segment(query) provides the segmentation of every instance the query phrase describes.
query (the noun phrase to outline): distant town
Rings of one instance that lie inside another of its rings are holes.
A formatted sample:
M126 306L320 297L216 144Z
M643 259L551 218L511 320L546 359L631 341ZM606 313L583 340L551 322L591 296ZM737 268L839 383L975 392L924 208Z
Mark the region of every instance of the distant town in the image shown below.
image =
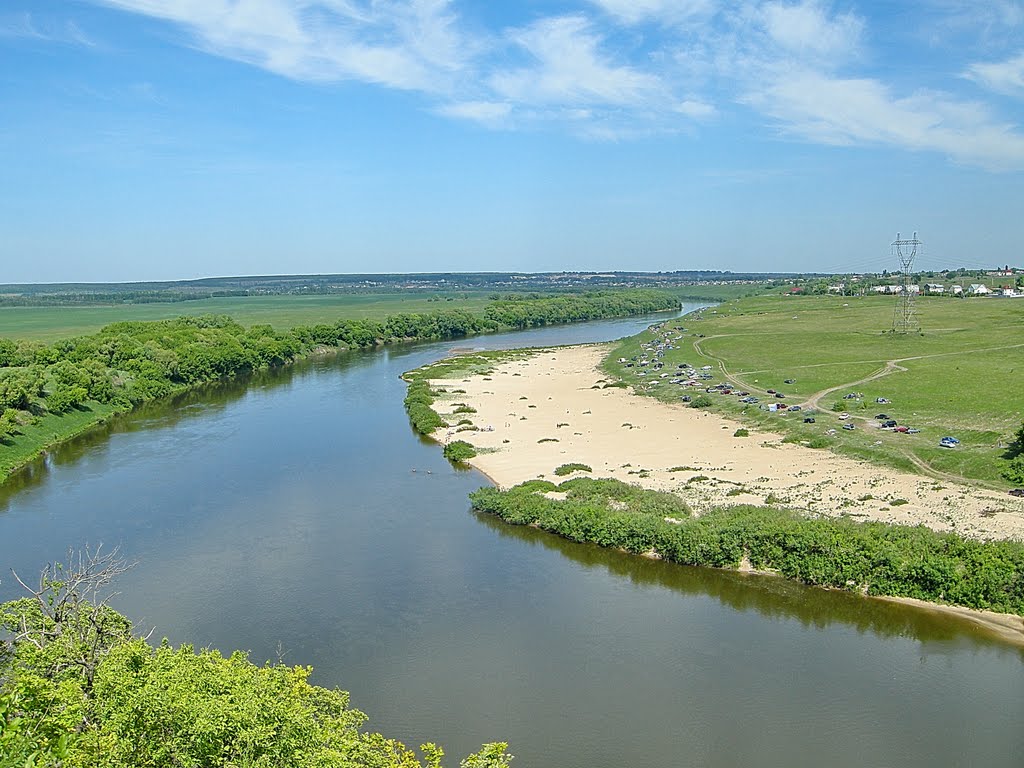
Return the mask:
M904 284L900 272L848 274L806 273L764 273L697 270L662 272L633 272L627 271L522 273L496 272L458 273L290 275L221 277L157 282L91 283L0 284L0 306L32 306L178 302L216 298L269 295L316 295L403 292L444 295L456 292L573 292L611 288L653 287L675 289L689 296L700 297L700 288L708 286L749 286L797 294L839 294L844 295L897 294L905 290L918 294L963 297L1016 297L1024 295L1024 268L1007 266L990 270L956 269L914 272Z

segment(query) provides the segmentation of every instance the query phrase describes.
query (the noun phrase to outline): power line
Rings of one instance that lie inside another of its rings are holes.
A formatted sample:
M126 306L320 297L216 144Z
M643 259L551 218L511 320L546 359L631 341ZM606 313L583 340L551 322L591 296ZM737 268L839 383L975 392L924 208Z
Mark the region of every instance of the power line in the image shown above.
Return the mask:
M901 239L898 232L897 238L891 245L892 253L899 259L900 271L896 303L894 310L892 329L893 333L907 334L913 332L920 332L920 325L916 315L915 298L916 291L911 290L911 274L913 262L922 244L915 231L912 239L907 240ZM915 282L914 289L918 288Z

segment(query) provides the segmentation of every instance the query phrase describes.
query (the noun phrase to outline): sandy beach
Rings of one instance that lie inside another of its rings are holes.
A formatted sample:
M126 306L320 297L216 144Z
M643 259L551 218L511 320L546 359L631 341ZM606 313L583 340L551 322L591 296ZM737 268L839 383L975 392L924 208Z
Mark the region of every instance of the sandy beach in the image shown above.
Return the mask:
M697 513L721 505L774 503L812 514L924 526L977 538L1024 538L1024 499L889 469L794 444L782 444L781 435L751 430L748 437L733 436L741 424L712 413L641 397L621 388L594 388L608 380L597 367L607 353L608 344L550 349L500 364L491 374L433 381L436 387L465 391L438 399L433 408L454 423L461 417L452 413L460 403L477 410L468 416L481 431L457 431L457 427L442 428L432 435L439 441L465 440L482 452L470 462L503 488L534 478L557 479L554 468L574 461L592 467L592 477L609 477L681 495Z

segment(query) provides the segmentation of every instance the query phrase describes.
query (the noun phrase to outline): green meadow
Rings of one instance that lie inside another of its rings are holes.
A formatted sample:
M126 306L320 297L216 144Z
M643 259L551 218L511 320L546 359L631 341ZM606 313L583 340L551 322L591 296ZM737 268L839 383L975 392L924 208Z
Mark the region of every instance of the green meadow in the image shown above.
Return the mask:
M1006 444L1024 419L1024 300L923 298L916 301L921 333L891 334L894 300L890 297L804 297L772 296L736 300L704 312L701 318L691 316L619 343L605 363L606 370L645 394L671 402L705 390L671 384L680 363L711 367L710 387L722 381L761 399L758 404L742 404L737 396L713 394L711 408L763 429L783 432L789 440L927 474L941 480L966 480L997 488L1008 486L1000 474ZM672 347L661 359L670 378L638 377L639 367L614 362L621 357L643 359L642 343L667 337ZM902 434L878 428L877 414L883 414L920 433ZM804 405L802 411L770 413L761 407L771 402ZM948 435L961 440L953 450L939 447L939 438ZM843 430L838 408L847 409L854 430ZM768 393L769 388L785 394L781 400ZM854 392L861 397L843 399Z
M82 306L0 307L0 338L25 339L49 341L94 333L113 322L162 320L188 315L227 314L243 325L268 324L279 330L342 319L360 319L381 320L388 316L403 313L422 313L443 309L462 309L473 312L483 311L491 292L460 292L453 294L418 293L384 294L278 295L215 298L180 302Z

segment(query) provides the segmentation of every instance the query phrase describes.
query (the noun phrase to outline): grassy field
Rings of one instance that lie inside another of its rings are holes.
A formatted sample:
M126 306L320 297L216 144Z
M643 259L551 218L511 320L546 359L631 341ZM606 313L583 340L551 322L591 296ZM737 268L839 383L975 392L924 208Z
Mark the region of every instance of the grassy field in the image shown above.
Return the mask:
M671 335L660 372L677 372L679 363L712 367L710 385L725 381L760 398L760 404L744 405L735 397L712 394L713 408L756 426L787 433L791 439L886 464L930 474L938 480L968 479L994 487L1007 487L999 473L1004 445L1024 419L1024 300L923 298L917 302L922 334L891 335L893 298L794 297L776 296L736 300L705 312L702 319L688 318L670 323L662 332L649 332L619 344L605 364L608 371L645 393L671 402L704 389L677 386L655 376L638 377L639 367L616 363L617 358L645 357L641 343ZM920 433L904 434L879 429L875 416L883 413ZM804 405L804 411L769 413L760 407L769 402ZM847 408L855 430L842 430L836 404ZM948 434L962 441L956 449L939 448L939 439ZM775 399L768 388L784 393L785 399ZM863 395L850 401L842 398L848 393ZM813 425L802 422L808 415L815 418Z
M397 313L421 313L443 309L463 309L475 312L483 309L491 292L460 293L443 296L436 294L347 294L304 296L285 295L221 298L169 303L150 303L76 307L0 307L0 338L25 339L49 341L92 333L111 323L132 320L161 320L185 315L228 314L243 325L268 324L280 329L346 319L380 319Z

